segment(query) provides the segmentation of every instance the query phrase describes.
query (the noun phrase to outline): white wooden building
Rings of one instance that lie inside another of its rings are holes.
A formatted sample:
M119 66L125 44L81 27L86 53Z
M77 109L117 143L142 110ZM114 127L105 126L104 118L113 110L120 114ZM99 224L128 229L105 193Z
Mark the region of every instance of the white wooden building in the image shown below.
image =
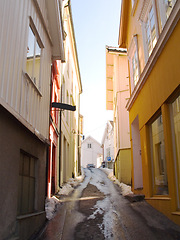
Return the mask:
M30 236L41 227L45 220L45 211L44 206L46 195L46 168L48 159L49 137L50 90L51 66L52 60L57 59L64 61L63 31L62 23L61 0L17 0L15 1L7 0L0 2L0 105L0 173L1 178L0 185L1 193L0 204L1 208L0 221L4 223L0 225L0 239L29 239Z
M113 168L114 160L114 126L113 121L107 121L107 123L104 132L102 140L103 154L103 165L108 168Z
M86 168L87 166L87 164L94 164L96 168L97 167L100 167L102 162L102 151L101 144L92 137L90 136L89 136L82 142L81 149L81 163L82 167Z

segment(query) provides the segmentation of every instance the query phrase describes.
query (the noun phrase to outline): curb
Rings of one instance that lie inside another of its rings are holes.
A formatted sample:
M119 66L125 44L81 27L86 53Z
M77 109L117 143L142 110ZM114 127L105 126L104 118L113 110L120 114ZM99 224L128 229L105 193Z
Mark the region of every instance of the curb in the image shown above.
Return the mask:
M124 197L132 203L135 202L139 202L144 200L145 196L146 195L140 194L128 194L124 196Z

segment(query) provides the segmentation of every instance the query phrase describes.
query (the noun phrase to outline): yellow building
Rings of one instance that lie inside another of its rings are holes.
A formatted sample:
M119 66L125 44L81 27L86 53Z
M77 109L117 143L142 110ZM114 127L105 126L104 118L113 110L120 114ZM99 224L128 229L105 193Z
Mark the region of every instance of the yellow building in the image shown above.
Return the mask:
M64 0L62 5L63 9L63 17L65 36L64 47L65 45L65 63L63 63L61 71L63 76L61 80L61 99L62 103L70 104L71 105L76 106L76 111L63 111L61 115L61 146L60 157L61 161L60 166L60 174L58 173L60 178L58 181L61 185L66 182L71 178L80 175L81 171L80 156L80 128L80 120L81 122L80 113L80 95L82 92L82 85L79 66L78 57L76 46L76 41L74 31L73 18L71 8L71 0Z
M147 201L154 207L165 214L176 223L180 225L180 126L180 69L179 65L180 49L179 38L180 40L180 0L165 1L145 0L122 0L119 39L119 47L123 47L127 48L129 76L130 87L131 91L127 106L129 113L132 165L132 188L135 193L144 193Z

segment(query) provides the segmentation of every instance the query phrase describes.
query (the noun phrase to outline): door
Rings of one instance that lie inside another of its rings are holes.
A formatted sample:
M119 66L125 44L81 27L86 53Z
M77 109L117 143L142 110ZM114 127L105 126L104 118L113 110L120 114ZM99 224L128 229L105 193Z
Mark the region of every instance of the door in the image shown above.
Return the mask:
M143 184L142 167L141 150L140 134L139 129L139 120L138 116L137 116L131 125L132 135L132 142L133 158L133 162L134 180L134 189L141 189L143 188Z

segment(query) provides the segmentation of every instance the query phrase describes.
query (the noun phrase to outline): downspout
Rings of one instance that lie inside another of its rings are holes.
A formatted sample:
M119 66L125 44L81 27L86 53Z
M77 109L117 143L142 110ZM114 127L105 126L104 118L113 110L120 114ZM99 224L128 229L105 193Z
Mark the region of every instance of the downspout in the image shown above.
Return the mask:
M52 98L52 74L53 70L52 72L53 65L51 63L51 67L50 82L50 95L49 110L49 142L50 140L50 132L51 118L51 114ZM45 185L46 191L45 189L46 195L47 198L48 194L48 180L49 166L50 168L49 163L49 145L47 145L47 149L46 162L46 181Z
M62 116L62 112L60 109L59 127L59 188L61 185L61 124ZM62 83L61 86L61 94L60 101L62 104Z

